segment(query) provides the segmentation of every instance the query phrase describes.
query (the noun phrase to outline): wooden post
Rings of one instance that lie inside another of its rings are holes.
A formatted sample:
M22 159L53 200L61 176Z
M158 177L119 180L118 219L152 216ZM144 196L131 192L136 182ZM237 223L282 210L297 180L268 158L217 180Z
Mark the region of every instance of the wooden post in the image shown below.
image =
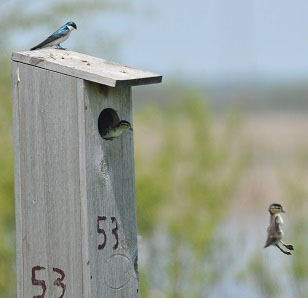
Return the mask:
M25 297L65 297L70 298L139 297L138 262L134 168L133 135L131 131L127 131L118 138L111 141L105 140L100 135L100 119L123 119L132 122L132 109L131 86L161 82L162 76L134 69L100 59L73 52L51 49L12 54L13 113L15 153L15 198L16 214L18 298Z

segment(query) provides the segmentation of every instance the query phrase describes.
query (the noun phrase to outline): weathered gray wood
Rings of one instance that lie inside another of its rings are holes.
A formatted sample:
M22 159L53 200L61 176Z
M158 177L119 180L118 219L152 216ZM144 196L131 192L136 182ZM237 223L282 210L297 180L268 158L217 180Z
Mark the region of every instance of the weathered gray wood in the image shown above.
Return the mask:
M131 86L147 84L160 83L162 79L162 76L154 73L135 69L102 59L75 52L52 49L44 49L40 50L21 52L16 52L12 54L12 60L23 63L65 74L86 80L103 84L112 87Z
M60 275L55 270L60 269L66 274L63 282L66 286L65 297L83 297L82 292L83 278L82 273L81 226L79 163L79 143L78 122L77 87L81 80L21 63L13 63L12 73L13 81L13 103L15 142L15 163L17 242L18 297L31 297L42 294L42 286L32 285L32 271L35 266L40 266L47 269L36 271L35 276L37 280L45 280L47 288L46 297L61 297L62 287L53 284Z
M85 151L83 165L87 177L83 177L86 181L83 199L84 211L84 219L87 223L87 237L83 238L89 240L84 244L89 246L83 250L87 251L89 264L90 284L88 292L92 294L88 297L131 297L139 297L139 286L137 268L137 241L136 218L135 189L133 143L133 133L129 131L124 132L121 137L112 141L107 141L102 139L97 128L97 122L100 112L107 107L115 110L121 119L132 122L132 103L130 87L122 88L112 88L85 81L85 102L79 105L85 110L85 118L84 137L80 138L85 143L80 145ZM98 246L104 242L104 235L97 233L97 223L98 215L107 219L100 221L100 227L106 231L106 246L99 251ZM116 223L118 227L118 242L115 233ZM114 247L117 242L119 247Z
M41 296L45 287L47 292L41 297L108 298L139 298L138 261L133 144L133 133L127 130L118 138L112 141L103 140L99 134L98 121L100 113L107 108L115 110L120 118L132 123L132 110L131 85L154 83L161 82L161 76L151 73L137 70L77 53L50 49L46 50L13 54L12 71L12 83L15 156L15 191L17 247L17 276L18 298ZM60 296L64 289L66 294Z
M16 225L16 239L17 237L16 246L17 284L17 297L22 297L23 285L22 281L23 275L23 271L22 232L22 212L21 189L21 180L20 155L20 147L19 136L20 128L19 114L18 95L19 73L18 63L14 62L16 63L12 63L11 70L12 94L13 125L14 143L14 152L15 158L14 162L15 190L15 209L16 219L15 217Z
M61 269L66 274L63 282L66 286L65 297L84 298L121 297L139 297L139 285L137 267L137 242L133 142L133 132L125 131L121 137L112 141L102 140L98 130L98 118L101 111L106 108L113 108L121 118L132 122L132 103L130 87L112 88L17 62L12 63L13 103L15 154L15 191L17 238L17 260L18 298L31 297L42 294L42 287L32 283L32 270L38 265L47 269L36 271L36 279L45 281L47 288L45 297L60 297L62 288L53 284L60 276L53 268ZM104 241L104 235L97 230L98 216L107 219L99 221L99 226L106 234L106 246L102 249L97 249Z

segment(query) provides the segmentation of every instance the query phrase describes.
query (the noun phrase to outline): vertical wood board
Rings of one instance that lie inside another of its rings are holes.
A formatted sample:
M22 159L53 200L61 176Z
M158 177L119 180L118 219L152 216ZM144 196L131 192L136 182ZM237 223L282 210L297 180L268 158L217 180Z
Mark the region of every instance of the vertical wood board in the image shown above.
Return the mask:
M13 81L13 103L15 146L15 177L16 205L17 239L17 256L18 297L31 297L42 294L45 282L46 288L45 297L60 297L65 287L65 297L83 297L82 292L81 231L79 164L79 156L77 86L81 80L64 75L20 63L13 63L12 73Z
M122 136L112 141L102 140L98 130L98 119L102 109L113 108L120 118L132 122L131 87L112 88L18 62L12 62L13 105L15 156L15 194L16 216L18 297L57 297L92 298L113 297L118 298L139 297L138 261L133 140L133 132L125 131Z
M22 213L21 198L20 163L20 150L19 133L20 129L18 99L18 95L19 73L18 63L13 62L11 66L12 97L13 126L14 144L14 178L15 200L15 207L16 237L16 259L17 293L17 297L22 297L23 291L23 283L22 281L23 277L22 238Z
M101 111L107 108L111 108L115 110L120 118L132 122L132 103L130 87L112 88L85 81L85 143L86 191L86 212L88 232L88 255L91 293L94 298L113 297L130 298L139 297L139 286L137 264L138 259L137 244L136 213L133 143L133 131L124 131L121 137L110 141L102 139L98 130L98 119Z

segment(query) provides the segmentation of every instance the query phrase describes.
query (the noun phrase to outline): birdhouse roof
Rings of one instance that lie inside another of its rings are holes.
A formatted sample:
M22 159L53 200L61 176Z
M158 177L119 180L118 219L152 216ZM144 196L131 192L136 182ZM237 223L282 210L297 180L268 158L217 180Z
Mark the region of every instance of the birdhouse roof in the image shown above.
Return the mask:
M105 85L113 87L130 86L149 84L160 83L162 79L162 76L158 74L146 71L140 70L102 59L71 51L67 51L55 49L45 49L41 50L20 52L14 52L12 55L12 60L48 70L53 71L78 78L99 83Z

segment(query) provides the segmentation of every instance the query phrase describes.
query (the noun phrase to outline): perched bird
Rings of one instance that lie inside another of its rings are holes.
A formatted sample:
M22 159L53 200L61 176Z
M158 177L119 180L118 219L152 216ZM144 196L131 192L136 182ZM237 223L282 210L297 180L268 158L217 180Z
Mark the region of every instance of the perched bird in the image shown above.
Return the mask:
M30 49L30 50L34 50L43 48L47 47L56 46L56 48L60 49L65 50L65 48L61 47L60 43L64 42L70 35L71 31L75 29L77 30L77 27L75 23L73 22L68 22L51 35L45 40L36 46Z
M133 130L130 123L129 122L125 120L121 120L115 125L111 125L105 128L105 129L102 136L105 140L112 140L115 138L119 137L122 133L123 131L128 130Z
M266 243L264 247L265 248L271 245L274 245L284 253L284 254L291 255L291 252L284 250L279 246L279 242L285 247L289 250L294 250L294 249L293 245L289 244L285 244L281 239L284 235L283 231L282 231L281 227L283 223L283 220L280 214L281 213L285 213L285 212L280 204L274 203L269 206L270 220L270 224L267 230L268 235L267 238Z

